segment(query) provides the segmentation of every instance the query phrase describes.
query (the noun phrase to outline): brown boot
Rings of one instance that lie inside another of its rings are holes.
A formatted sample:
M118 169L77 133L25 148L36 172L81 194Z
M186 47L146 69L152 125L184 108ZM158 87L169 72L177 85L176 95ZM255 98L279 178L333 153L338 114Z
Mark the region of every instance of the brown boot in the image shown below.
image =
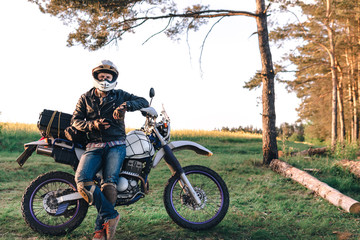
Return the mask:
M92 240L106 240L106 232L104 227L103 229L96 231L95 232L95 233Z
M116 232L116 228L118 224L120 219L120 215L119 214L116 218L108 220L103 224L106 231L106 234L107 240L112 240L114 237Z
M106 183L102 185L102 189L101 190L109 202L110 202L114 207L117 199L117 192L116 185L112 183Z

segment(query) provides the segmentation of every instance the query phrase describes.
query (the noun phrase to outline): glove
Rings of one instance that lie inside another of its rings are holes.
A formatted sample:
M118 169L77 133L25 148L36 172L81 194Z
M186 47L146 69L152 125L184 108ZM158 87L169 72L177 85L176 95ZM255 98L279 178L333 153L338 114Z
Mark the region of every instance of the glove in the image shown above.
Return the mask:
M95 129L101 131L109 128L110 126L111 125L107 122L105 122L105 119L97 119L93 121L93 129Z
M113 115L114 119L119 120L123 120L125 117L125 113L127 109L127 103L125 102L123 103L118 107L114 110Z

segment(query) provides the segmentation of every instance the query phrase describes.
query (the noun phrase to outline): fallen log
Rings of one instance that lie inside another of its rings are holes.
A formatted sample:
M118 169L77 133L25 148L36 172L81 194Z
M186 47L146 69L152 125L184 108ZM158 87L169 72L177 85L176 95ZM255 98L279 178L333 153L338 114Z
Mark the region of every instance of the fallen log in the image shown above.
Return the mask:
M310 147L309 149L298 152L291 152L290 156L308 156L321 155L325 155L327 152L327 147L318 148L314 148Z
M287 163L277 159L274 159L270 164L270 168L274 171L282 175L283 176L288 177L301 184L307 188L313 191L323 198L330 202L330 203L343 209L347 212L354 213L360 213L360 203L357 201L343 194L337 190L324 183L320 181L316 178L307 173L292 166Z
M352 161L344 159L337 163L337 165L338 165L348 170L349 170L349 172L360 178L360 162L358 161Z

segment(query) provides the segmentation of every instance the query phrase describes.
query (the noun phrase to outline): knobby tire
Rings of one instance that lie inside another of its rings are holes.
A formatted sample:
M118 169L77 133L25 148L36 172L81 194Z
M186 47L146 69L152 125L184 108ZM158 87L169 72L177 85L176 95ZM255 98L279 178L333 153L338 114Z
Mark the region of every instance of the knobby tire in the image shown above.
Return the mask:
M182 227L194 230L205 230L213 227L219 224L226 215L229 205L229 195L227 187L225 183L219 175L215 171L203 166L192 165L183 168L185 173L194 189L196 191L202 202L200 205L196 205L190 196L179 184L180 180L178 174L176 174L170 178L164 192L164 204L168 214L175 223Z
M76 191L76 184L73 175L65 172L53 171L54 172L49 172L39 176L34 180L30 184L26 189L23 196L21 204L22 214L26 223L35 231L42 234L55 236L67 234L77 228L83 221L87 213L88 207L88 203L82 199L73 201L63 215L49 214L44 207L44 203L40 203L42 199L44 201L45 196L52 192L54 192L58 189L52 189L53 187L58 185L62 187L67 191Z

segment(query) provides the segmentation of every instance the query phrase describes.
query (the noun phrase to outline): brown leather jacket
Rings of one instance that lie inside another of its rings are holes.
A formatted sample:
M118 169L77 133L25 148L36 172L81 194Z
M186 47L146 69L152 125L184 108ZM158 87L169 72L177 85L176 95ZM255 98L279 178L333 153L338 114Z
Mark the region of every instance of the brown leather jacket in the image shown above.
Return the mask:
M113 117L113 111L124 102L127 102L127 111L135 111L149 106L148 102L145 98L139 97L119 89L109 91L108 95L105 98L101 99L95 95L95 88L93 88L81 96L76 106L71 122L72 124L77 130L86 132L91 143L92 142L105 142L117 140L124 140L126 136L124 120L115 120ZM110 124L110 128L101 131L94 129L94 120L104 118Z

